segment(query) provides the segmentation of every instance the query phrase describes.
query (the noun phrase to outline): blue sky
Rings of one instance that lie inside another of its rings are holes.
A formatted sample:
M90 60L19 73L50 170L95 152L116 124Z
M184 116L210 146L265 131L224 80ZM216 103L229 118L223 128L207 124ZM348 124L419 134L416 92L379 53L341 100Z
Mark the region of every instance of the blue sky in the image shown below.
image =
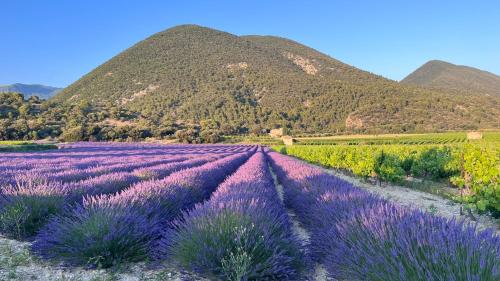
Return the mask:
M138 41L155 33L176 25L190 23L211 27L240 35L253 34L282 36L298 41L354 66L398 81L422 64L431 59L439 59L458 64L468 65L500 74L500 1L382 1L292 1L175 1L105 1L83 0L79 1L49 0L39 1L5 0L0 2L0 84L21 83L38 83L64 87Z

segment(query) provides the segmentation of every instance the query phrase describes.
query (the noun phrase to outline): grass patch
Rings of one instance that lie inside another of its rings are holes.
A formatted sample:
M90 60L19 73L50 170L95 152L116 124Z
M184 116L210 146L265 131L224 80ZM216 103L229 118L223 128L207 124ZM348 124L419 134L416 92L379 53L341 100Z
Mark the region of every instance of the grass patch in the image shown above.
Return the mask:
M50 216L62 210L64 203L63 198L55 196L45 196L29 194L20 194L20 195L9 197L8 195L0 196L0 202L3 206L0 210L0 232L9 237L19 239L24 239L33 236L46 223Z
M417 190L436 195L451 200L455 200L459 194L459 190L457 188L453 188L449 187L447 182L443 181L434 181L430 180L414 181L405 180L400 183L405 187Z
M21 141L0 141L0 152L15 152L36 151L47 150L51 149L55 149L59 148L55 145L51 144L39 144L31 142Z
M19 266L27 266L32 260L29 251L27 247L23 247L23 248L18 250L14 250L12 245L6 244L0 244L0 269L8 270L14 269Z
M7 140L9 141L0 141L0 146L3 145L7 146L8 145L25 145L34 144L34 142L28 141L13 141Z

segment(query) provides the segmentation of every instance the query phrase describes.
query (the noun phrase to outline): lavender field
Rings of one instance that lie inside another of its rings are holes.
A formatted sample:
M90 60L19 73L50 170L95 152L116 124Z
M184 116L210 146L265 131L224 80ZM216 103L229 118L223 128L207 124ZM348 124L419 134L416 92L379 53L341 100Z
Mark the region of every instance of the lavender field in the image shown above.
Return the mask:
M162 268L165 264L209 280L312 280L314 268L320 266L326 270L326 278L337 280L500 280L500 238L493 229L479 231L474 225L399 206L335 177L318 168L260 146L242 145L169 145L134 143L87 143L62 144L58 150L0 154L0 235L8 239L27 242L30 246L30 254L41 261L65 268L114 268L141 262L152 268ZM297 231L296 224L307 233L307 240Z

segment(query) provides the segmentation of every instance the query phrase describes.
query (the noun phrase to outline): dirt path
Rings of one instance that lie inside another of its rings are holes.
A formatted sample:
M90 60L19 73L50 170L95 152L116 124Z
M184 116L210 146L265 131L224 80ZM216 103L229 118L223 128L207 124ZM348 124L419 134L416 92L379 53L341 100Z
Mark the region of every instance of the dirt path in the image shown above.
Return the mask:
M303 227L296 217L296 215L292 210L287 208L287 212L290 219L292 223L292 230L296 236L301 240L302 246L307 246L310 242L310 235L308 231ZM305 278L311 278L305 280L316 281L323 281L332 280L327 277L327 273L323 265L319 264L316 264L313 271L308 274L312 276ZM283 186L279 183L275 174L271 167L269 166L274 182L276 188L281 201L284 202L284 191Z

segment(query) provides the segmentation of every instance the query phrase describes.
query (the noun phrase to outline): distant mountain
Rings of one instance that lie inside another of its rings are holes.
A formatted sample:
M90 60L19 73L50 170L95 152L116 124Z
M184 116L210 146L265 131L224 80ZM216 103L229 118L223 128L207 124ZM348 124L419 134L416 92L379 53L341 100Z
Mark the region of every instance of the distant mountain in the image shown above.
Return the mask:
M445 89L463 92L474 93L480 93L500 96L500 76L494 74L489 72L466 66L456 65L446 62L437 60L433 60L428 62L416 70L401 81L402 84L410 84L425 87L440 89Z
M28 84L14 83L16 84L6 85L0 86L0 92L14 92L21 93L27 98L35 95L43 99L47 99L53 96L62 90L62 88L58 88L49 86L34 84Z
M105 111L118 112L123 109L136 113L128 115L131 123L139 120L148 126L164 124L198 124L208 120L216 121L220 127L233 128L240 131L257 127L267 129L284 126L295 132L313 133L343 131L376 132L432 131L439 130L495 127L500 116L500 98L471 95L464 97L414 86L407 86L346 64L306 46L287 39L270 36L238 36L224 32L194 25L182 25L156 34L136 44L103 64L60 92L50 100L54 104L61 104L66 108L79 104L88 104L98 115Z

